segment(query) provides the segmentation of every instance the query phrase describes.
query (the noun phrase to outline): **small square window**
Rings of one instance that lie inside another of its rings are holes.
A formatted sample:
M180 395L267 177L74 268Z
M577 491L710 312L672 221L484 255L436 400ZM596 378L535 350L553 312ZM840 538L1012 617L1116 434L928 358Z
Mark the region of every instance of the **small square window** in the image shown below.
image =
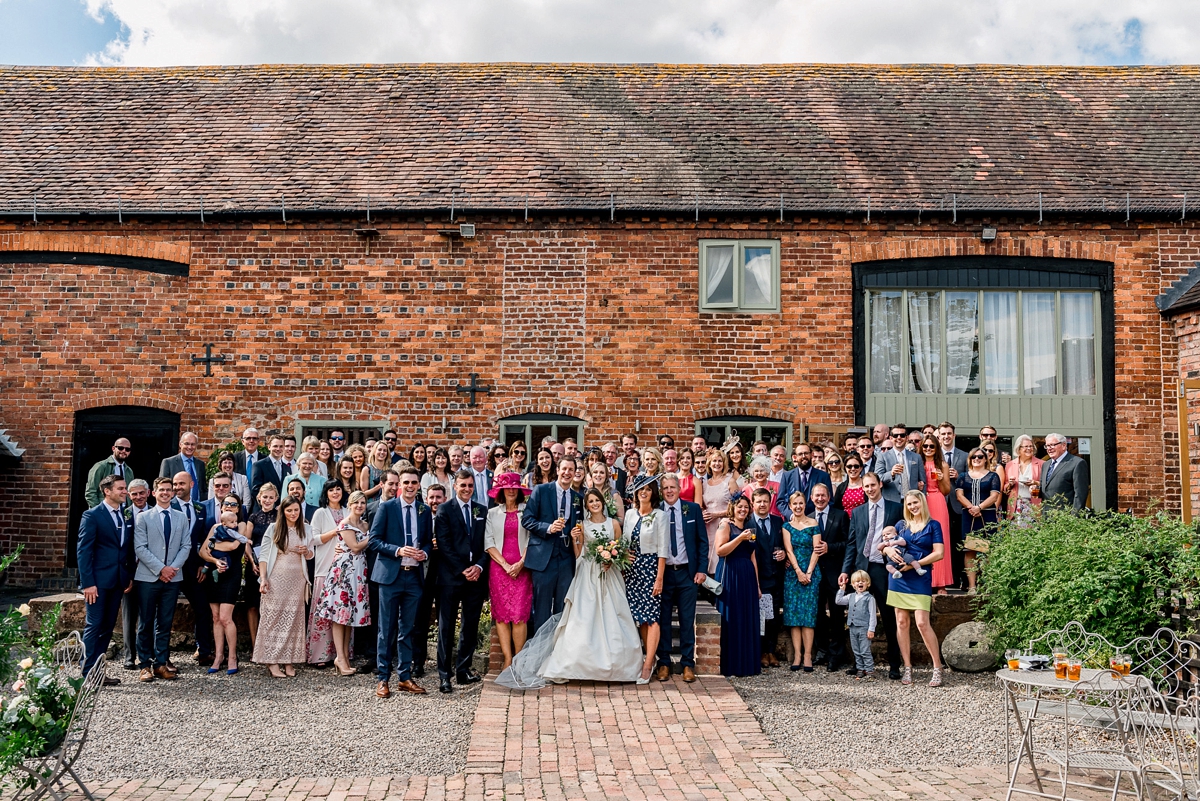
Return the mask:
M772 240L700 240L700 311L761 312L778 312L780 308L779 275L779 242Z

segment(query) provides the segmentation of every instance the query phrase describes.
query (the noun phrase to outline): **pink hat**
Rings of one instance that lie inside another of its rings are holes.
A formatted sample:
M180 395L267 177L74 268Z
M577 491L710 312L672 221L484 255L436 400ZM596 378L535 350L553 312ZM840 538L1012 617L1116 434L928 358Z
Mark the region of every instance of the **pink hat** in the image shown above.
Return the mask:
M503 490L511 488L519 490L528 495L530 490L521 484L521 478L519 474L514 472L508 472L498 475L494 480L493 485L488 494L492 499L497 499Z

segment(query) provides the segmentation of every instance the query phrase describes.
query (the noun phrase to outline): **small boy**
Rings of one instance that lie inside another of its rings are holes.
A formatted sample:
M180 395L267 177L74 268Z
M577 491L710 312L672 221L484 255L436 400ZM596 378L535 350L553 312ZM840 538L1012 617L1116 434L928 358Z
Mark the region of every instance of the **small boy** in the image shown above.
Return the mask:
M917 575L922 576L926 574L927 570L919 564L919 560L912 557L906 551L907 541L900 537L894 526L886 526L882 531L883 540L880 550L887 547L895 548L903 561L914 569ZM892 560L886 559L886 568L892 576L899 576L902 571Z
M856 680L873 679L875 675L871 645L877 621L877 608L875 600L869 591L871 580L866 571L859 570L850 575L849 582L855 591L852 596L845 593L846 584L845 575L839 577L839 589L835 598L836 604L848 607L847 616L851 644L857 669Z

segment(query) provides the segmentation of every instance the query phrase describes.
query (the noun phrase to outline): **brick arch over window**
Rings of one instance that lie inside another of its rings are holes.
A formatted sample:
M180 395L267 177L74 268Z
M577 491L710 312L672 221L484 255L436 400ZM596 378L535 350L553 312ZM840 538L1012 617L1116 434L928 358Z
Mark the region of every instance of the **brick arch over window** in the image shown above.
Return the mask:
M1120 246L1111 242L1097 242L1073 239L1020 236L1008 237L1003 236L991 242L984 242L973 232L970 236L954 237L919 237L857 242L850 243L850 262L855 263L890 260L965 256L1002 256L1080 259L1113 262L1120 261Z
M34 233L0 233L0 263L76 264L131 269L169 275L188 276L190 267L190 244L131 237L98 236L78 233Z
M768 418L784 423L798 424L801 416L799 409L792 405L753 405L742 402L728 402L693 407L692 415L694 420L702 420L721 417L749 417Z
M532 414L562 415L577 418L589 425L593 423L591 416L587 414L582 407L560 401L553 403L547 402L541 403L518 399L497 404L493 414L489 417L491 427L497 426L501 420L519 415Z
M343 417L357 415L369 416L376 419L392 419L393 404L382 398L375 398L362 394L352 394L348 392L344 394L313 394L294 397L280 405L280 416L291 418L319 416L324 417L334 416Z
M123 389L104 389L72 396L72 411L77 412L89 409L111 406L140 406L160 409L182 415L185 413L185 404L176 396L151 390Z

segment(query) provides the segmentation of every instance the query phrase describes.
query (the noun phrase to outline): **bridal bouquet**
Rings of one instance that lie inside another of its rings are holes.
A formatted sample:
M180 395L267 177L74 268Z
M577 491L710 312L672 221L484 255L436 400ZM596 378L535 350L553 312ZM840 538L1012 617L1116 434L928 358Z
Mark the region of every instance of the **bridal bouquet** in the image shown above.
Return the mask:
M587 559L599 565L603 568L615 567L619 570L625 570L633 563L634 557L627 543L619 539L609 540L598 538L589 541L584 552Z

